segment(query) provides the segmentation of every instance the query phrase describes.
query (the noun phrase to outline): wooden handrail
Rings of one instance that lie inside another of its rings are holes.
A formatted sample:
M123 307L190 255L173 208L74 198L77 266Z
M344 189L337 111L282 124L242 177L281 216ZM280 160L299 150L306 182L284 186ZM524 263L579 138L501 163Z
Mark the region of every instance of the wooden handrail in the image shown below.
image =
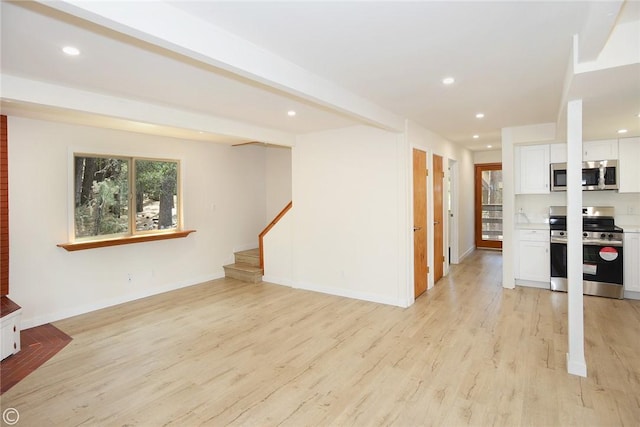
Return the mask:
M292 201L290 201L281 211L259 235L259 250L260 264L260 268L264 270L264 261L263 242L263 238L280 220L292 207Z

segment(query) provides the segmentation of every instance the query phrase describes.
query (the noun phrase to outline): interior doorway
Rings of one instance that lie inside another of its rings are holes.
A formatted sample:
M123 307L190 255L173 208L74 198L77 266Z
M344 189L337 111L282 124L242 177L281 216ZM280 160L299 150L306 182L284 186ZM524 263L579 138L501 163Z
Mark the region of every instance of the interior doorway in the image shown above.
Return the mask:
M456 161L450 158L448 162L449 167L448 182L447 187L448 185L448 213L447 217L448 245L448 260L447 267L451 264L455 264L459 263L458 248L458 200L457 196L458 188L458 183L457 179L458 175L458 165ZM448 275L448 270L444 272Z
M477 248L488 248L501 249L503 237L502 214L502 194L503 190L502 169L501 163L491 163L489 164L475 164L475 243Z
M434 243L434 259L433 278L435 284L444 274L444 265L445 261L444 250L444 182L443 156L433 155L433 201L434 235L433 239Z

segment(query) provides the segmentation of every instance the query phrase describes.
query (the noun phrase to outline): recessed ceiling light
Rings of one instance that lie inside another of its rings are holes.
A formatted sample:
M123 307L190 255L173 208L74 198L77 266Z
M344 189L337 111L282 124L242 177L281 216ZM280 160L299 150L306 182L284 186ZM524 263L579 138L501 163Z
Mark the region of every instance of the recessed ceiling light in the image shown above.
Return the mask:
M296 112L292 110L289 110L287 113L288 116L292 117L296 115Z
M78 48L71 46L65 46L62 50L64 53L70 56L77 56L80 54L80 50Z
M452 77L447 77L442 80L442 83L446 85L450 85L454 83L455 81L456 80Z
M480 137L478 136L480 135L477 134L473 135L474 140L475 139L478 139Z
M475 117L479 119L482 118L484 118L485 114L484 116L484 113L477 113Z
M628 132L628 130L626 129L620 129L616 132L619 134L623 134Z
M492 145L487 145L487 148L492 148Z
M638 112L637 117L640 118L640 113L639 114Z

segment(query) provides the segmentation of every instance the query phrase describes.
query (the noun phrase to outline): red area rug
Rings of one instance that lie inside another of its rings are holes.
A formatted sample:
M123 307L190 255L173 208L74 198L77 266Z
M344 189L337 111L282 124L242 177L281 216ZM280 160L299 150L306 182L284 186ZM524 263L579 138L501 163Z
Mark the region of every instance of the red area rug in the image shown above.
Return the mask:
M0 395L8 390L47 361L68 344L73 339L57 328L50 324L47 324L24 330L20 332L21 346L21 351L3 360L0 364Z

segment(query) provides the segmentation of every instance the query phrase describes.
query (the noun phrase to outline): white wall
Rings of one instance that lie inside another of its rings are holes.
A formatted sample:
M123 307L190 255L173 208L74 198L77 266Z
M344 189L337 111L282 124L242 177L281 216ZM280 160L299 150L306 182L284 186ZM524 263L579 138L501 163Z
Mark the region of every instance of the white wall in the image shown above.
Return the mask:
M264 236L263 244L264 254L264 272L263 281L288 286L294 286L293 279L293 218L295 214L295 206Z
M489 150L487 151L473 151L474 164L493 163L502 163L502 154L501 150Z
M10 297L23 307L23 327L30 327L115 304L224 276L222 265L231 261L233 250L256 246L258 233L265 226L265 153L262 147L238 147L202 142L185 141L168 138L13 117L9 117L10 247ZM68 240L69 190L68 181L71 155L75 149L118 154L181 159L182 163L184 227L198 230L187 238L69 252L55 246Z
M407 232L406 212L407 206L404 200L405 182L399 182L406 168L406 143L402 135L363 126L299 136L293 151L293 189L292 230L292 285L301 288L401 306L406 305L406 254L403 250L404 240L402 234Z
M292 200L291 183L291 148L287 147L271 146L266 147L266 174L265 178L266 200L266 217L265 226Z

